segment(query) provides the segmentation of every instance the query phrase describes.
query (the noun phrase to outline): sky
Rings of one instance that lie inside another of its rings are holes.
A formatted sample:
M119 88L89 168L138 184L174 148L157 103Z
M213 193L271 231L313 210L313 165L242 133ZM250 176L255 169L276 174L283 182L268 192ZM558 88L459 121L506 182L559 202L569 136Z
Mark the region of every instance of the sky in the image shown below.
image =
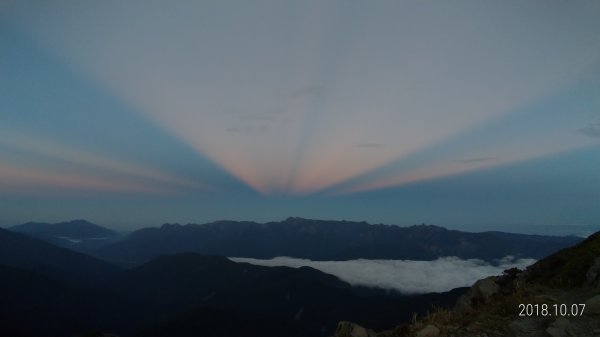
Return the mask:
M355 1L26 1L7 0L0 2L0 227L31 221L57 222L81 217L112 228L125 230L169 222L200 223L223 219L273 221L295 216L405 225L425 223L473 231L489 229L537 233L587 233L600 228L600 3L596 1L381 1L373 2Z

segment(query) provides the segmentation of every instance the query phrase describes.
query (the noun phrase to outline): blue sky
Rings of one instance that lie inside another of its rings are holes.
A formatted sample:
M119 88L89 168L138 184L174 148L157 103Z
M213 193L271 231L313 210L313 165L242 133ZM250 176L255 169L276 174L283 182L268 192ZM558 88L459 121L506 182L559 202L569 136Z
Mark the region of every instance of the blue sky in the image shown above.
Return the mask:
M269 221L295 216L404 224L427 222L454 228L547 232L552 226L574 230L600 227L600 21L600 4L592 1L532 1L528 2L432 1L317 1L299 2L269 1L171 2L151 1L77 2L5 1L0 7L0 225L84 218L115 228L127 229L167 222L202 222L221 219Z

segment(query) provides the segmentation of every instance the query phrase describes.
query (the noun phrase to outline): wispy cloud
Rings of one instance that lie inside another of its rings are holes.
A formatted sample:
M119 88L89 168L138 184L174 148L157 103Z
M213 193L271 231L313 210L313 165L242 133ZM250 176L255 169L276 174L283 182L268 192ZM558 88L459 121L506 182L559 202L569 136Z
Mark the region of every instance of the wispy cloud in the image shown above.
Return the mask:
M4 145L25 156L30 155L39 156L43 158L51 158L57 160L62 161L65 168L69 168L65 172L76 170L85 172L91 169L96 171L108 173L116 179L125 180L130 180L133 178L140 179L149 185L148 189L154 189L160 185L194 188L208 188L208 186L200 183L192 181L141 165L109 157L80 149L73 145L69 145L56 142L51 139L37 137L33 135L20 134L0 127L0 145ZM84 175L95 175L88 172ZM40 167L34 169L40 172Z
M166 195L172 193L172 191L151 186L141 183L128 181L124 179L98 177L93 175L69 172L69 174L65 174L65 172L23 167L19 167L0 164L0 194L21 195L44 195L50 192L54 194L79 193L98 193L102 192L144 194L161 194Z
M367 142L365 143L358 143L356 146L360 148L378 148L385 147L385 144L381 143L371 143Z
M582 128L578 129L578 132L586 136L594 138L600 138L600 122L594 122L596 123L591 123L588 125Z
M456 257L445 257L432 261L392 260L367 260L363 259L346 261L316 261L287 257L279 257L268 260L263 260L247 258L229 258L236 262L245 262L265 266L284 266L295 267L308 266L336 276L350 284L396 290L402 293L411 294L447 291L458 287L469 286L479 279L494 275L500 275L504 270L515 267L524 268L536 261L532 259L516 259L508 255L493 265L477 259L462 260Z
M474 158L469 158L465 159L457 160L457 162L462 163L477 163L495 160L498 159L495 157L478 157Z
M268 134L271 131L292 121L283 109L274 109L272 110L266 110L262 112L231 112L232 121L225 130L226 132L235 134L251 136L262 135Z
M267 124L262 124L260 125L249 125L236 127L232 127L225 129L226 132L236 134L249 135L247 136L261 135L267 133L269 129Z
M235 120L242 122L259 122L280 121L284 118L282 116L285 112L285 110L278 108L273 108L271 109L267 109L260 111L250 111L250 112L237 109L229 110L226 111L228 114L233 116Z
M276 118L273 116L265 114L250 114L248 115L242 115L237 118L241 121L248 122L265 122L274 121Z
M287 94L287 96L293 99L301 99L309 97L313 97L324 96L326 91L324 87L316 85L308 85L303 87L302 87L292 91Z

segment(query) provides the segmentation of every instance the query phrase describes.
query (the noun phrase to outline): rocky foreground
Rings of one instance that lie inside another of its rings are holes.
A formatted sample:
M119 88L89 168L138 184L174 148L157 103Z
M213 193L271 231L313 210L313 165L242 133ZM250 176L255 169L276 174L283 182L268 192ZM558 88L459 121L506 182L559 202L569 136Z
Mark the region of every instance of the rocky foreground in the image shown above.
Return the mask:
M454 307L450 309L441 308L432 310L426 317L415 317L412 323L400 325L390 331L376 332L350 322L340 322L334 337L494 337L499 336L548 337L600 337L600 231L576 246L564 249L535 263L524 271L513 269L505 271L503 275L479 280L459 299Z

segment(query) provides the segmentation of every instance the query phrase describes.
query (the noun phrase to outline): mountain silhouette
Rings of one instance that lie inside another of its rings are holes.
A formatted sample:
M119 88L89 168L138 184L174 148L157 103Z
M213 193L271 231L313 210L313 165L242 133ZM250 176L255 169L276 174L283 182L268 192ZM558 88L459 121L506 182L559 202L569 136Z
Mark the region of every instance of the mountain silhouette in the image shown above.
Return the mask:
M120 241L103 247L94 252L95 256L122 265L138 265L160 255L193 252L210 255L219 255L265 259L280 256L286 256L316 260L392 259L432 260L442 256L455 256L465 259L475 258L491 261L510 255L520 257L540 258L581 241L578 237L559 237L491 232L475 233L463 232L430 225L403 227L388 225L371 225L365 222L313 220L298 218L289 218L285 221L264 223L227 221L221 221L200 225L193 224L179 225L166 224L159 228L145 228L132 233Z
M15 232L0 229L0 336L91 336L95 333L114 333L122 337L197 336L331 336L338 321L352 321L379 331L391 329L399 322L409 322L415 313L422 317L434 307L451 307L467 289L462 287L448 292L408 296L377 288L355 287L335 277L312 268L268 267L233 262L222 255L265 257L288 255L316 259L382 258L403 257L430 259L448 254L463 257L495 258L511 254L519 256L537 256L547 251L554 251L570 242L579 242L578 238L535 236L495 232L471 233L447 230L441 227L421 225L406 228L345 221L322 221L291 218L283 222L265 223L221 221L204 225L168 225L133 232L122 241L104 246L98 251L105 255L114 248L118 263L133 266L125 268ZM596 250L570 248L539 262L527 272L527 280L564 286L581 281L581 276L597 254ZM76 222L70 224L77 228L95 228ZM40 229L48 226L28 225L20 228ZM549 279L549 270L556 270L557 279Z
M78 251L85 252L93 250L110 243L114 242L121 237L120 233L92 223L85 220L71 220L73 221L61 222L52 224L48 223L30 222L8 228L11 231L27 235L63 247Z
M0 265L10 266L33 271L58 279L77 283L92 284L96 284L111 278L118 272L119 268L115 266L91 256L60 247L55 246L46 242L6 230L0 228Z
M150 298L152 302L146 311L152 321L163 322L141 330L137 336L174 336L174 327L182 335L200 335L201 330L209 336L226 333L232 336L262 335L281 336L327 336L334 332L335 322L341 319L351 319L382 328L390 328L399 317L408 320L414 312L424 312L434 305L450 305L463 291L459 289L453 292L415 296L390 295L386 290L367 290L353 287L333 276L308 267L295 268L283 267L265 267L242 263L236 263L219 256L205 256L193 253L160 257L139 267L126 271L115 288L138 298ZM209 329L210 325L201 325L197 322L207 322L208 317L219 322ZM182 308L188 308L179 315L169 319L167 313L174 312ZM263 321L274 323L264 325ZM235 323L241 326L226 325ZM257 319L253 323L249 318Z
M95 332L109 332L124 336L173 336L173 326L179 335L213 335L243 336L254 335L277 336L323 336L333 333L337 320L349 319L383 329L392 327L398 319L408 320L413 312L424 312L434 305L449 305L462 293L461 289L446 293L415 296L404 296L384 290L354 287L333 276L312 268L266 267L234 262L222 256L206 256L194 253L161 256L147 263L131 269L122 269L86 255L5 230L0 230L0 336L64 336L83 335ZM206 322L202 329L198 329L199 322Z

